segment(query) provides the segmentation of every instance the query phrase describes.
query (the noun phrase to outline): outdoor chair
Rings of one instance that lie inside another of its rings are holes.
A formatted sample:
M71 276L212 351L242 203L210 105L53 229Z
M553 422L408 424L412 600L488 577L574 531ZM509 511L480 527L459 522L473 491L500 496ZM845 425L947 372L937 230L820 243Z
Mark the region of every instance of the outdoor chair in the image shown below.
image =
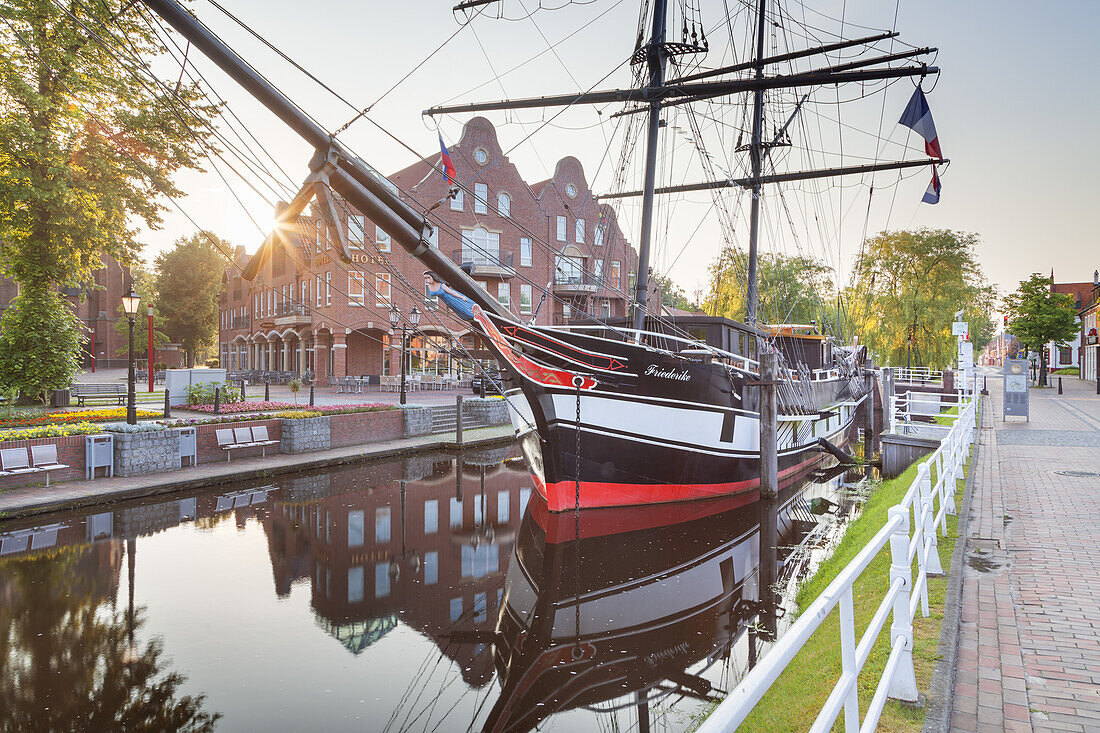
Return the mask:
M50 471L69 468L68 464L60 464L57 459L57 453L56 444L52 444L39 445L30 447L33 467L46 473L46 486L50 486Z
M21 474L38 472L40 469L31 466L28 459L28 451L24 448L10 448L8 449L0 449L0 472L7 474Z

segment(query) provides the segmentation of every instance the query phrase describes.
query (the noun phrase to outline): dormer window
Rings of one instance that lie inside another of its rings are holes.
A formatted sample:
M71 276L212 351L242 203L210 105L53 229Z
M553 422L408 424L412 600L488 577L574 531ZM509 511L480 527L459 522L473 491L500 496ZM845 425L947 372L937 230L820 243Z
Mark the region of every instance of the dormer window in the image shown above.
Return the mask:
M482 148L476 148L474 152L474 158L476 162L480 165L485 165L488 159L487 152Z

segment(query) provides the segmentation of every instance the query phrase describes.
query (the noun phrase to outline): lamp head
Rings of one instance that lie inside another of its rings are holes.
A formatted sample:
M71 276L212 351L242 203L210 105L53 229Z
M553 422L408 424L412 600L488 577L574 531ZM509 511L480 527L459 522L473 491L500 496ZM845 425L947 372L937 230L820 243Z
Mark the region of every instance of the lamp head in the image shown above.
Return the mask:
M414 306L410 312L409 316L409 320L411 324L414 328L418 325L421 317L421 314L418 308Z
M125 314L132 318L137 314L140 302L140 298L131 285L130 289L126 294L122 296L122 304Z
M401 315L399 310L395 306L390 309L388 316L392 327L396 327L400 320Z

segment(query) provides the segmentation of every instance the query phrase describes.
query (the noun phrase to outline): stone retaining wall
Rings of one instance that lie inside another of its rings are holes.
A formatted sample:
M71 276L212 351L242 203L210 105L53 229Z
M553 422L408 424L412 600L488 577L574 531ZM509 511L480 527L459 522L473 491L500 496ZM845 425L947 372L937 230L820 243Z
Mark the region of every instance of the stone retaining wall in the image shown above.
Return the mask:
M299 419L282 419L280 450L283 453L295 454L329 449L331 445L330 438L330 422L332 418L325 416L311 418Z
M407 406L401 410L404 415L404 428L403 433L404 437L410 437L430 434L432 427L432 409L429 407L416 405Z
M498 425L507 424L511 421L508 413L509 409L504 399L484 398L472 398L463 400L463 416L473 416L481 425Z
M405 410L383 410L381 411L340 414L327 416L330 421L330 448L337 448L368 443L384 442L401 438L405 427Z
M172 429L133 433L114 433L114 452L115 474L122 477L126 477L181 470L179 431Z

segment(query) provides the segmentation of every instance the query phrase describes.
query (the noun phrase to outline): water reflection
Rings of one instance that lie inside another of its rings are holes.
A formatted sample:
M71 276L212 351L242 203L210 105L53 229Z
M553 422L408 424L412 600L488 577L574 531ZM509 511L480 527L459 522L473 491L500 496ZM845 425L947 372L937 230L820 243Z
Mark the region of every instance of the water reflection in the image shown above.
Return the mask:
M639 724L644 730L655 715L675 729L669 710L690 712L728 688L774 630L778 604L774 590L797 566L790 551L842 501L828 489L793 477L775 504L777 538L761 557L758 531L763 504L751 496L673 506L551 514L531 488L529 474L510 449L421 456L186 495L169 501L132 503L108 512L66 514L35 522L0 524L0 728L115 730L118 720L145 720L146 729L217 730L297 729L323 720L327 730L529 730L537 726L581 731Z

